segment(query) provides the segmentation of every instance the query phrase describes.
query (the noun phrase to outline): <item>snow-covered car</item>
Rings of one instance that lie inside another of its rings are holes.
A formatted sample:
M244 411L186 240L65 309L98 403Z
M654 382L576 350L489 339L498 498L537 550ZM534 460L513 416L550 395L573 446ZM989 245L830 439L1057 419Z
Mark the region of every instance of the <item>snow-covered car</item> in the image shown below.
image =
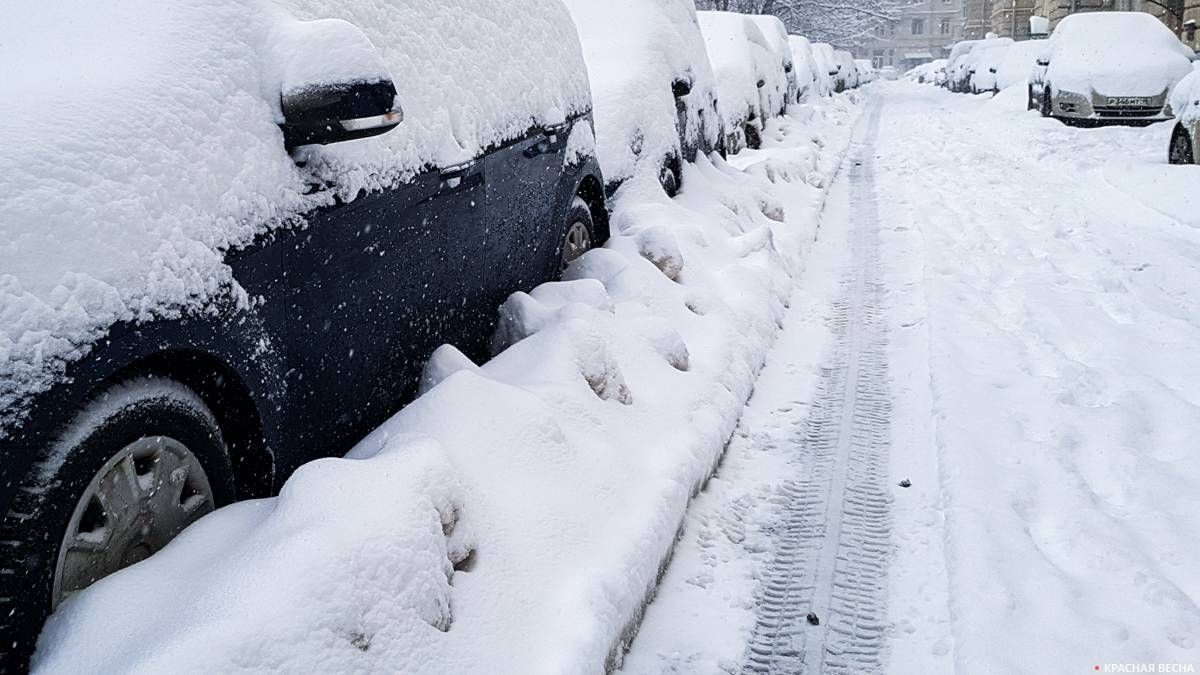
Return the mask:
M839 68L834 48L829 43L812 43L815 67L814 71L824 83L830 93L837 92Z
M885 66L879 70L879 78L886 80L895 80L899 78L899 74L896 68L892 66Z
M791 35L788 40L793 56L794 72L797 89L797 101L802 102L813 96L827 96L831 91L827 74L818 72L811 42L806 37Z
M1196 69L1180 81L1171 92L1169 103L1171 113L1178 119L1173 131L1168 151L1169 162L1173 164L1195 164L1200 156L1200 69Z
M1013 44L1013 40L1009 38L997 38L982 41L975 46L967 58L967 70L969 81L969 90L973 93L998 92L997 81L998 69L1006 54Z
M697 14L711 64L717 81L718 105L725 135L725 146L729 152L736 152L745 147L755 148L760 146L762 126L766 118L773 116L785 107L788 86L786 76L778 58L756 23L743 13L703 11Z
M1045 48L1046 40L1039 39L1014 42L1005 52L1003 58L997 68L996 77L996 90L1003 90L1016 85L1025 86L1034 67L1038 56Z
M1030 76L1029 103L1047 117L1090 122L1148 123L1170 118L1165 108L1170 90L1192 70L1190 50L1158 19L1144 12L1095 12L1070 15L1062 20L1055 29Z
M964 75L964 59L980 40L965 40L954 44L948 56L945 68L945 78L942 84L952 92L961 93L965 90L966 81Z
M47 613L80 589L162 547L188 524L231 500L271 494L302 462L345 451L411 397L425 359L443 342L484 357L498 307L511 293L557 277L567 263L607 236L603 181L594 153L588 74L570 15L558 0L444 0L435 5L374 0L248 0L241 2L131 0L116 4L32 4L6 17L6 28L23 38L0 41L0 147L0 470L0 643L5 669L21 670ZM64 94L83 103L63 106Z
M778 17L769 15L751 15L750 17L756 24L769 45L770 49L778 58L785 75L787 85L784 104L775 114L781 114L786 110L786 105L798 102L799 98L799 88L795 71L794 56L789 41L789 37L785 25Z
M719 148L721 127L716 108L716 86L692 0L622 0L600 3L589 0L567 0L582 43L592 86L597 152L610 191L640 170L655 173L668 194L674 194L682 180L682 161L693 161L698 153L707 153Z
M853 57L850 52L843 50L835 50L835 60L837 67L838 73L836 81L836 90L840 92L850 89L855 88L859 86L859 75Z
M854 61L860 85L868 83L878 79L879 75L870 59L855 59Z

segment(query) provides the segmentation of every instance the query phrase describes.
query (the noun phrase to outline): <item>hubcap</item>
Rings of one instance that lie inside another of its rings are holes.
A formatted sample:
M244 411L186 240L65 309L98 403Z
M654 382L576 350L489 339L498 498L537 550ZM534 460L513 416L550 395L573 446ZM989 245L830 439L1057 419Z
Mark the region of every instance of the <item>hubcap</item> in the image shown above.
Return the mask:
M580 221L576 221L571 224L567 234L562 256L561 268L565 270L568 265L581 256L591 248L591 237L590 232L586 224Z
M189 524L213 510L214 502L211 486L200 463L188 448L174 439L159 436L143 438L123 448L98 471L87 486L75 508L61 544L55 571L52 606L56 607L72 593L85 588L101 578L144 559L164 546Z

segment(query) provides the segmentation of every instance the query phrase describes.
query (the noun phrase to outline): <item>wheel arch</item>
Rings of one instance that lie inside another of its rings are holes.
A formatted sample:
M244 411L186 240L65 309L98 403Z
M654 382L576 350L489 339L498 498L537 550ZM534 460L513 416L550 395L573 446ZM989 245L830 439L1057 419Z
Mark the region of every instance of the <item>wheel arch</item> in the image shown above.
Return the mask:
M593 225L596 230L597 244L601 244L608 239L610 235L608 210L605 195L605 188L602 181L593 173L588 173L582 179L576 191L576 195L583 199L587 204L593 220Z
M237 499L243 499L269 496L273 489L274 459L265 444L263 419L250 388L236 369L214 354L194 348L175 348L155 352L140 358L93 387L90 398L121 382L135 377L153 375L176 381L194 391L215 415L228 449L233 470Z

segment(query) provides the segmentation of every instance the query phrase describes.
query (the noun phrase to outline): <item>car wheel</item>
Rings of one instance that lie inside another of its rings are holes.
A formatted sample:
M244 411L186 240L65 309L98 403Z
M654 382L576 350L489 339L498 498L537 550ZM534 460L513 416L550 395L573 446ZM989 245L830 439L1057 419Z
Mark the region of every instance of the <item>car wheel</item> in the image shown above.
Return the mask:
M673 197L678 193L681 183L681 170L678 160L672 157L667 157L660 168L659 177L659 181L662 188L668 196Z
M1040 108L1040 113L1042 117L1052 117L1053 110L1052 105L1052 98L1048 87L1046 87L1043 93Z
M161 378L139 378L111 389L80 413L64 435L64 440L37 463L25 479L8 513L0 521L0 541L5 545L0 570L0 639L7 652L2 662L18 671L26 666L46 617L66 598L103 577L139 561L162 548L185 527L234 497L234 480L226 445L215 417L199 397L181 384Z
M559 247L559 275L574 261L595 246L596 238L593 216L587 202L582 198L576 195L567 214L565 233Z
M761 134L757 126L752 122L747 122L744 126L745 137L746 141L746 147L753 149L760 149L762 142Z
M1181 125L1177 124L1171 139L1169 150L1169 163L1179 165L1195 163L1191 137L1185 128Z

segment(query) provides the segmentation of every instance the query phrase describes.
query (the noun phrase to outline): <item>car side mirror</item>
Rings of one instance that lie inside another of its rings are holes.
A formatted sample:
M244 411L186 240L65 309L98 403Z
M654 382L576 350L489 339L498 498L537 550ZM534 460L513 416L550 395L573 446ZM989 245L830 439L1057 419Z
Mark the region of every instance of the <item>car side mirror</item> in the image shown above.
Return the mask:
M762 88L764 87L766 83L764 79L759 79L756 84L757 88Z
M691 79L685 78L674 79L672 83L672 93L676 99L685 97L691 93L693 85Z
M398 102L394 83L390 79L381 81L352 83L343 82L323 84L292 91L282 95L281 104L285 122L281 124L287 149L312 144L329 144L379 135L390 131L403 121L403 112Z
M1040 57L1036 59L1036 65L1044 67L1049 65L1049 58L1042 58Z
M280 105L283 121L280 125L287 149L310 144L329 144L383 134L399 125L404 119L392 78L375 47L357 27L342 20L326 19L290 24L281 34L275 45L281 58Z
M785 73L789 73L793 72L795 66L791 63L787 63L784 67L784 71Z

